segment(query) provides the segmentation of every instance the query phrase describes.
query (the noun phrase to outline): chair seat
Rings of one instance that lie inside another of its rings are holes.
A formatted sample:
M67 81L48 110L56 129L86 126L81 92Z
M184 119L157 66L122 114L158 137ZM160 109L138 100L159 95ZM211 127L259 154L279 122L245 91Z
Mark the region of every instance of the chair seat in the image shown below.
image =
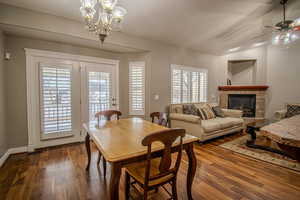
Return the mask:
M126 170L129 174L131 176L137 181L141 184L144 184L145 179L146 161L142 161L144 162L139 162L131 164L126 167ZM158 175L160 173L159 170L160 158L156 158L151 160L150 177L154 175ZM169 174L169 175L151 181L150 180L148 185L150 186L154 186L160 184L169 180L173 178L174 176L173 174Z

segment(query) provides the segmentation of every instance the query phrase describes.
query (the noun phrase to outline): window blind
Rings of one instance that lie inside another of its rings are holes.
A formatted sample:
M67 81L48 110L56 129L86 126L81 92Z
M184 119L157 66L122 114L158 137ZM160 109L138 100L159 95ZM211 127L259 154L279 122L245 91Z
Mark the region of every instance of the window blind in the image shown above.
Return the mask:
M145 105L145 63L141 62L131 62L129 66L129 111L130 115L144 115Z
M89 72L88 75L88 91L89 98L88 96L89 104L89 120L95 120L95 115L97 112L110 109L111 101L111 74L107 72Z
M174 104L178 103L201 102L206 102L207 100L207 70L182 66L172 65L171 68L171 75L172 73L171 81L171 85L172 97L171 102Z
M71 88L71 77L72 73L71 68L66 67L50 66L44 64L40 64L40 100L41 122L41 128L42 134L60 133L72 131L72 111Z

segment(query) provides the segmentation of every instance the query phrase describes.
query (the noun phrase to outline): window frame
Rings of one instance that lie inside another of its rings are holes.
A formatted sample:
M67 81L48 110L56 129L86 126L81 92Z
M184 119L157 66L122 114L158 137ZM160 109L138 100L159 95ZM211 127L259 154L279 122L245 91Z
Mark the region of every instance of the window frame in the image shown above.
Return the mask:
M129 115L136 116L144 116L145 114L145 103L146 105L145 98L145 88L146 80L145 82L146 76L146 65L144 61L131 61L133 62L129 62L128 79L128 83L129 83L128 87L129 99ZM134 67L142 67L143 69L143 79L142 84L143 82L143 89L142 87L143 92L142 96L143 102L143 109L141 110L133 110L132 107L131 85L131 68L133 68Z
M192 73L192 72L196 72L205 73L206 75L206 81L205 96L206 98L204 102L207 102L208 88L208 69L202 68L193 67L181 65L171 64L170 68L171 72L170 74L171 78L170 77L171 83L171 104L175 104L190 103L198 103L193 101L193 97L192 90L193 88L191 83L192 81L191 74L189 82L190 82L189 89L190 91L189 100L190 98L189 102L184 102L182 101L183 97L182 92L182 72L181 75L181 84L180 82L181 87L180 102L178 103L174 103L173 98L173 70L179 70L188 71ZM200 96L200 84L199 82L199 94ZM199 97L199 103L201 98ZM199 81L200 83L200 80Z

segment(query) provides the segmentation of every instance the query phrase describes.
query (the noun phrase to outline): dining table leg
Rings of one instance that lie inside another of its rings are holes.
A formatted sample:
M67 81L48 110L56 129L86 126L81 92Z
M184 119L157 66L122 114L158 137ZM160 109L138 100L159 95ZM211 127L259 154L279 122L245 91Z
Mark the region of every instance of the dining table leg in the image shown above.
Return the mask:
M90 142L90 137L89 133L87 133L85 138L85 142L88 158L88 162L86 168L86 170L89 170L91 158Z
M187 191L188 199L191 200L193 199L192 194L192 185L196 171L197 163L196 157L193 148L193 143L189 144L188 144L185 150L187 154L189 162L188 168L187 181Z
M122 167L120 163L116 163L112 162L111 165L111 169L110 186L109 185L110 192L109 190L110 195L110 199L113 200L118 200L119 198L119 185L121 173Z

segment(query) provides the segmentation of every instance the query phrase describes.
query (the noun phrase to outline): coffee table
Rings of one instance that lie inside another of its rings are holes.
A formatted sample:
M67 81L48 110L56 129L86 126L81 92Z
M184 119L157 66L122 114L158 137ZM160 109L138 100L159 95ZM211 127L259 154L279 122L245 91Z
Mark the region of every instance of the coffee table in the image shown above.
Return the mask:
M286 156L294 159L294 158L285 152L278 149L275 149L268 146L260 145L256 144L256 140L257 136L256 131L260 131L261 128L270 124L274 122L275 121L264 119L260 120L258 120L247 124L246 131L246 133L250 134L251 138L251 139L246 142L246 146L250 148L259 149Z

